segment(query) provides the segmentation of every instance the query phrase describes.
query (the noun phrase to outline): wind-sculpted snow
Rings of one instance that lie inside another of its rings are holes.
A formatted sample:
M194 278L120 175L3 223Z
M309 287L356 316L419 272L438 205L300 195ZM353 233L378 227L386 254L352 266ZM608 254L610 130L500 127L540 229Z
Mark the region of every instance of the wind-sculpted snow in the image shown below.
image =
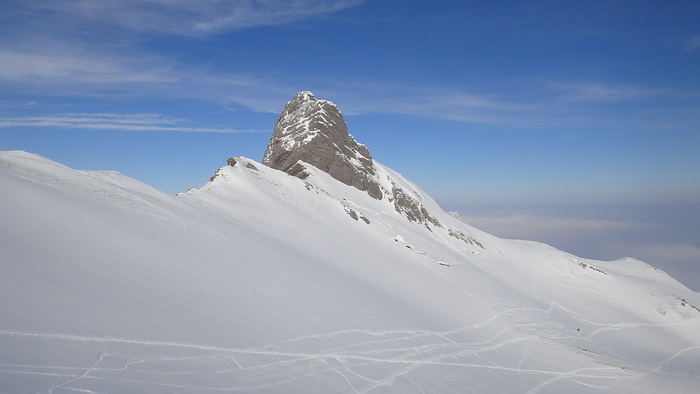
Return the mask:
M539 243L499 239L455 220L412 183L375 161L374 166L384 189L396 185L421 204L441 226L408 220L387 198L378 200L310 165L303 180L242 157L233 158L203 187L172 197L116 173L76 171L25 152L0 152L0 344L0 392L29 393L313 392L379 393L384 392L522 392L527 393L596 392L695 392L700 371L700 297L661 271L630 258L607 262L579 258Z

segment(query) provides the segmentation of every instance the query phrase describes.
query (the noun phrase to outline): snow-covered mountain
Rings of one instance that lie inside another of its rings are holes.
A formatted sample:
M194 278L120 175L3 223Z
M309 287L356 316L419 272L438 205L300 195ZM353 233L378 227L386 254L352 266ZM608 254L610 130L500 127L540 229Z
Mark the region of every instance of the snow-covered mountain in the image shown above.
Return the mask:
M343 129L342 115L333 104L303 91L288 103L277 124L262 164L244 157L233 157L204 186L173 197L115 172L76 171L37 155L16 151L0 154L0 393L345 392L561 393L566 392L696 392L700 377L700 296L656 268L630 258L609 262L582 259L540 243L500 239L462 223L445 212L418 187L377 161Z

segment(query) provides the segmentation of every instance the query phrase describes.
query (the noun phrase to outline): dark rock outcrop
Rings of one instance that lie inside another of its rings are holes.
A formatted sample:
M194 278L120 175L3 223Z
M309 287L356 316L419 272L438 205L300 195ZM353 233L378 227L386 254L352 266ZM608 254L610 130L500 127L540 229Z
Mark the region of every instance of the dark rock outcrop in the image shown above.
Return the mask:
M383 194L380 186L373 177L376 173L371 155L367 147L356 142L348 132L346 124L339 109L330 101L316 99L311 92L299 92L285 107L274 127L273 135L266 150L262 163L268 166L302 178L308 176L303 163L308 163L327 173L340 182L366 192L375 199L382 199Z
M423 205L414 198L409 195L402 189L395 186L392 189L392 198L395 210L400 213L411 221L415 221L424 224L429 229L428 223L429 223L437 227L442 227L439 221L435 217L431 216Z

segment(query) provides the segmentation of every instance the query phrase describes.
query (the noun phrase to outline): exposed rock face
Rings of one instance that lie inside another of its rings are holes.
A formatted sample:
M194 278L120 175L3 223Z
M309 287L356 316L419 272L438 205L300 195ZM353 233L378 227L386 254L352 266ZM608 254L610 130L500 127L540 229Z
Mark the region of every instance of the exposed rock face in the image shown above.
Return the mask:
M334 178L345 184L367 192L371 197L380 200L384 197L393 205L395 210L411 221L423 224L426 228L443 226L424 207L417 196L413 196L399 187L384 173L380 174L367 147L359 143L348 133L347 126L339 109L330 101L316 99L312 93L305 91L297 94L287 104L275 124L273 134L265 153L262 163L272 168L284 171L290 175L303 179L310 175L307 169L308 163L327 173ZM347 213L354 219L360 218L351 209ZM379 182L384 180L384 186Z
M330 101L316 99L312 93L304 91L297 94L285 107L274 127L273 135L266 150L262 163L268 166L302 178L309 175L304 171L303 162L310 164L329 174L334 178L346 184L366 192L375 199L382 199L383 195L380 185L372 178L376 173L371 155L367 147L356 142L348 132L346 124L339 109Z
M414 198L409 195L402 189L395 186L392 189L392 196L395 210L405 216L411 221L415 221L424 224L429 230L428 222L438 227L442 227L438 220L429 214L428 212L422 204Z

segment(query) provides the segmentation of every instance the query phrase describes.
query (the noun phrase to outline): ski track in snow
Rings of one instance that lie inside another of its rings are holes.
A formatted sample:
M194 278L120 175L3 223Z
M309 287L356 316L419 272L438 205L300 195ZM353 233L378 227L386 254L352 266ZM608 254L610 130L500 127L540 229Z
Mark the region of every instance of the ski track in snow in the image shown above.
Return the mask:
M663 366L686 352L697 350L700 346L693 346L680 350L657 365L638 370L601 363L596 367L586 367L568 371L563 370L528 368L522 367L537 342L536 336L519 334L513 338L510 326L494 333L491 337L478 342L460 342L450 338L493 322L499 314L481 323L446 332L411 330L374 331L350 330L327 334L310 335L256 348L237 348L189 343L60 333L0 330L0 338L17 337L47 341L99 343L105 345L87 367L76 367L9 364L0 365L0 376L23 375L41 375L61 380L40 392L53 394L62 389L85 392L92 392L79 387L81 380L130 382L176 388L218 391L273 388L280 388L302 377L339 375L353 393L368 393L394 386L398 379L405 378L417 392L424 392L409 375L416 369L427 366L488 369L511 372L519 379L525 392L534 394L553 383L569 379L585 387L603 389L613 387L602 383L606 380L619 384L619 378L635 379L648 374L660 373ZM204 359L216 363L218 375L231 375L226 387L208 386L190 386L167 381L169 377L193 374L197 371L159 370L157 363L199 361ZM313 353L278 350L273 348L305 341L349 335L370 336L368 340ZM489 359L489 353L508 346L521 346L527 342L517 365L501 365ZM130 354L120 347L108 345L139 345L139 352L146 352L146 348L161 348L165 353ZM593 335L603 330L618 330L638 326L642 324L620 323L607 325L591 332ZM368 367L381 366L381 376L375 378L364 372ZM102 366L103 361L121 359L122 368ZM195 355L173 355L176 349L195 351ZM533 387L532 376L541 376L542 380ZM483 362L463 362L459 359L469 358ZM288 372L298 370L306 374L297 376ZM152 377L145 380L136 379L145 375ZM530 377L530 388L525 380L525 376ZM562 338L551 339L558 343Z
M103 358L105 354L103 351L100 351L97 357L92 361L88 367L75 377L64 381L47 389L50 394L52 394L59 388L75 381L88 375Z
M324 175L317 173L318 185L300 183L269 170L243 171L245 160L235 169L223 167L232 181L221 182L213 192L180 199L156 193L117 175L75 172L74 176L39 172L39 181L80 194L60 193L56 201L71 209L88 200L94 207L89 212L108 224L116 215L125 216L114 229L117 235L130 233L142 225L161 234L191 237L200 246L212 247L212 257L224 259L246 240L256 246L278 241L296 252L289 262L329 255L324 248L318 254L302 252L316 233L297 235L298 219L308 213L309 220L336 228L333 214L338 205L372 217L369 233L339 232L339 246L380 236L388 243L399 245L401 252L394 254L394 247L381 256L395 256L403 261L407 247L419 270L403 279L375 285L393 294L404 289L403 283L419 283L430 272L422 300L449 306L453 299L461 300L442 321L421 323L435 329L406 329L414 324L413 310L388 299L386 311L402 315L400 319L376 323L391 330L343 329L349 327L372 327L375 321L325 322L325 333L311 323L287 331L271 327L276 339L241 347L151 339L105 336L72 333L30 331L33 327L61 327L44 323L36 326L6 318L0 333L0 394L12 392L63 393L222 391L336 391L357 393L412 392L517 391L531 393L586 391L649 391L681 377L684 390L691 392L700 371L700 346L691 334L697 329L696 306L677 295L669 306L663 285L652 302L664 302L660 315L645 315L633 299L611 304L600 313L579 307L581 290L570 297L549 284L559 278L551 250L494 242L493 253L466 250L459 239L414 231L392 207L363 195L349 195L344 187L324 187ZM188 338L193 341L208 342L189 336L187 327L154 335L158 338ZM7 290L6 299L28 297L39 310L43 297ZM174 252L161 255L179 263L200 258L195 253L182 256ZM312 280L336 278L332 269L319 274L291 277ZM415 197L425 202L421 193L398 175L392 175ZM560 259L569 262L572 276L576 264L607 274L582 260ZM34 218L52 228L52 211L38 214ZM256 275L270 272L241 265L241 274ZM388 280L392 269L405 267L393 263L379 266ZM663 332L670 345L652 343L657 332ZM268 275L270 288L290 279ZM245 203L233 210L227 208L231 196ZM651 342L650 346L635 348L635 337ZM134 322L136 332L150 332L151 327ZM456 320L466 325L440 332L436 327L452 327ZM492 277L496 284L493 289L478 282ZM674 311L685 320L663 317L667 311ZM604 284L580 280L580 287ZM9 302L8 316L20 316ZM253 325L240 337L250 340ZM285 332L312 334L287 338ZM73 231L78 247L83 232ZM211 334L226 335L220 330L238 326L224 326ZM93 276L76 274L87 283ZM28 331L12 330L8 322ZM674 309L687 304L688 313ZM518 264L519 270L508 270L509 264ZM397 186L384 171L381 176ZM59 295L81 295L67 290ZM430 298L433 289L440 289L436 297ZM206 333L196 333L196 338L207 338ZM53 248L40 251L53 256ZM37 196L37 203L26 207L43 206ZM339 295L355 296L357 290ZM610 292L621 298L628 293ZM632 289L637 296L647 292ZM285 228L285 220L295 224ZM656 304L648 304L652 314ZM119 325L109 328L119 333ZM345 269L341 261L336 268Z

